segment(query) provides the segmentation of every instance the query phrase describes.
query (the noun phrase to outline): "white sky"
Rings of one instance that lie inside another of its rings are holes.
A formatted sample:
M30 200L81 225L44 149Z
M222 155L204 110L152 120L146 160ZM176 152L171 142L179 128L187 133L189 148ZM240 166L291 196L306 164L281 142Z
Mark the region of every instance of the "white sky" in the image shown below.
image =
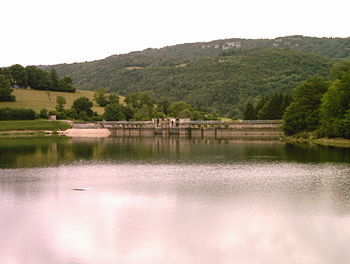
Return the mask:
M350 37L349 0L217 0L79 0L0 0L0 67L7 66L18 63L24 66L29 65L66 63L86 61L104 58L111 55L149 48L158 48L169 45L227 38L272 38L291 35L301 35L323 37Z

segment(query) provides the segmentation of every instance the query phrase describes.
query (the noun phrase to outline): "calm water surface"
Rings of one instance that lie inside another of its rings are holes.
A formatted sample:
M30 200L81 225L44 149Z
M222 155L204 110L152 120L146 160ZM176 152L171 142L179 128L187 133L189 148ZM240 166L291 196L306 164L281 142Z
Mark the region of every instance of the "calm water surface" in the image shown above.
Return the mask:
M201 140L153 138L144 139L134 138L80 139L52 138L0 138L0 263L11 264L40 263L103 263L140 264L181 263L185 264L200 263L350 263L350 150L310 146L293 146L274 141Z

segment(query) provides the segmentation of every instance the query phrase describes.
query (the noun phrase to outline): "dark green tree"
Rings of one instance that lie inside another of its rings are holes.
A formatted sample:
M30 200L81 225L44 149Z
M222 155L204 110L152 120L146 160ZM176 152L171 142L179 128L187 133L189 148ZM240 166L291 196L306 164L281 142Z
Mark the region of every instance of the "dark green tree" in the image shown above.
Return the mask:
M248 120L253 120L257 119L256 114L256 112L253 104L249 101L248 101L244 109L243 114L243 119Z
M160 118L164 117L164 114L160 112L156 112L158 111L153 107L145 104L140 108L136 109L134 114L133 119L143 121L151 120L153 118Z
M190 109L186 108L184 109L179 112L177 117L180 118L190 118L192 117L192 113L193 113Z
M110 94L109 96L108 94L107 101L108 99L108 104L119 104L119 96L118 96L114 94Z
M133 108L127 105L122 107L124 107L124 108L123 112L125 116L126 121L127 120L129 120L133 119L135 112Z
M340 123L340 129L339 129L341 137L348 139L350 139L350 110L348 110L345 114L343 118Z
M112 104L108 104L105 108L104 117L105 120L110 121L115 121L126 120L126 117L124 113L125 111L125 107L119 104L113 103Z
M12 95L13 90L11 86L10 81L4 76L6 75L0 74L0 102L3 101L15 101L15 99L16 99L14 95Z
M350 59L346 59L336 64L331 68L330 72L330 76L332 80L341 79L343 78L344 73L350 72Z
M342 123L347 122L343 120L350 109L350 72L345 71L342 75L337 75L341 78L334 80L324 95L322 99L322 103L320 109L321 125L319 131L319 136L336 137L346 137L347 135L342 132Z
M45 90L49 89L50 85L50 76L47 72L40 69L35 66L27 66L25 69L27 73L28 82L28 86L29 86L33 89Z
M284 96L280 93L274 93L266 102L263 107L259 110L258 115L259 119L266 120L275 120L282 119L282 117L285 107L285 103Z
M86 119L86 117L92 117L94 113L93 112L91 108L92 108L93 104L87 97L79 97L73 101L72 109L75 114L76 118L80 118L81 117L84 119Z
M186 114L184 113L192 113L193 111L193 106L185 102L181 101L177 102L175 102L170 105L168 109L169 111L169 115L173 117L179 118L180 117L180 113L186 109L186 112L183 112L182 115L183 116ZM191 114L189 114L190 117Z
M125 101L126 103L136 109L140 109L141 108L145 105L150 107L154 107L154 105L156 102L155 98L153 97L152 92L148 91L143 91L145 92L138 92L132 93L127 96L126 95Z
M52 68L49 73L50 77L50 90L57 91L61 90L60 87L59 79L57 74L56 70Z
M285 135L291 135L303 131L311 131L317 129L319 125L320 120L319 115L319 108L321 103L321 99L323 95L327 90L329 83L320 77L313 77L304 82L297 87L293 95L293 99L291 103L287 108L284 114L283 119L283 127Z
M64 112L64 105L66 104L66 100L65 97L59 96L57 96L56 101L56 107L55 107L57 112Z
M58 81L58 91L69 92L75 92L76 90L76 89L73 84L72 78L68 76L64 76L63 78Z
M190 114L190 118L194 120L203 120L207 119L202 111L196 110L195 110ZM207 117L209 117L208 115Z
M11 84L16 85L23 87L26 87L27 85L27 75L26 71L24 67L18 64L16 64L9 67L8 67L7 71L10 77L10 80Z
M39 113L39 117L45 119L49 118L48 117L48 110L44 108L42 108Z
M158 100L157 104L159 111L163 112L166 116L168 115L169 111L170 102L169 102L168 98L164 97L162 97Z
M268 98L266 96L262 96L258 101L256 104L255 109L254 107L255 111L255 115L256 119L259 119L259 113L268 101Z

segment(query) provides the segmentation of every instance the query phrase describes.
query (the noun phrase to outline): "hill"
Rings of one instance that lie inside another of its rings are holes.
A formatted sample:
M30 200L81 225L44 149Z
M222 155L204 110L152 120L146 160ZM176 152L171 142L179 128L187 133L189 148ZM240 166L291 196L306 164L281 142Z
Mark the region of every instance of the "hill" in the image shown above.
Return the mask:
M110 56L104 59L90 62L47 66L41 66L46 69L55 68L60 76L70 75L77 88L85 90L94 90L102 86L115 93L125 95L131 92L148 90L152 90L157 97L165 96L173 100L183 100L201 107L214 107L224 114L231 116L242 109L242 103L248 99L263 95L277 90L288 92L295 88L297 84L313 75L319 75L326 76L335 59L350 57L350 38L317 38L298 36L290 36L273 39L235 39L217 40L210 42L193 43L170 46L159 49L148 49L127 54Z
M55 110L57 96L61 96L65 98L67 103L66 102L65 108L70 108L74 100L78 98L83 96L87 97L94 102L93 110L101 114L105 111L103 107L96 106L96 104L93 100L94 92L92 91L84 91L78 90L74 93L47 91L27 89L22 89L16 88L13 93L16 97L16 102L0 102L0 107L23 108L32 108L35 112L39 112L42 108L46 108L48 110Z

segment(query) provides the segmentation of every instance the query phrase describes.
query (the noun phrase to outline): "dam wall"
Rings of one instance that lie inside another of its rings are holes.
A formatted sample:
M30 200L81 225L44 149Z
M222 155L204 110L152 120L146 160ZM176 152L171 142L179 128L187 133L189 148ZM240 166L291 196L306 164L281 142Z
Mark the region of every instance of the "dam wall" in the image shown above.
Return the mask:
M108 128L111 132L111 136L122 137L152 137L158 135L165 136L176 135L181 137L194 138L240 138L244 137L263 138L278 138L282 135L281 121L277 120L273 120L227 121L195 121L187 119L180 119L180 120L169 118L167 119L154 119L151 121L104 121L93 123L77 123L72 126L75 128Z

